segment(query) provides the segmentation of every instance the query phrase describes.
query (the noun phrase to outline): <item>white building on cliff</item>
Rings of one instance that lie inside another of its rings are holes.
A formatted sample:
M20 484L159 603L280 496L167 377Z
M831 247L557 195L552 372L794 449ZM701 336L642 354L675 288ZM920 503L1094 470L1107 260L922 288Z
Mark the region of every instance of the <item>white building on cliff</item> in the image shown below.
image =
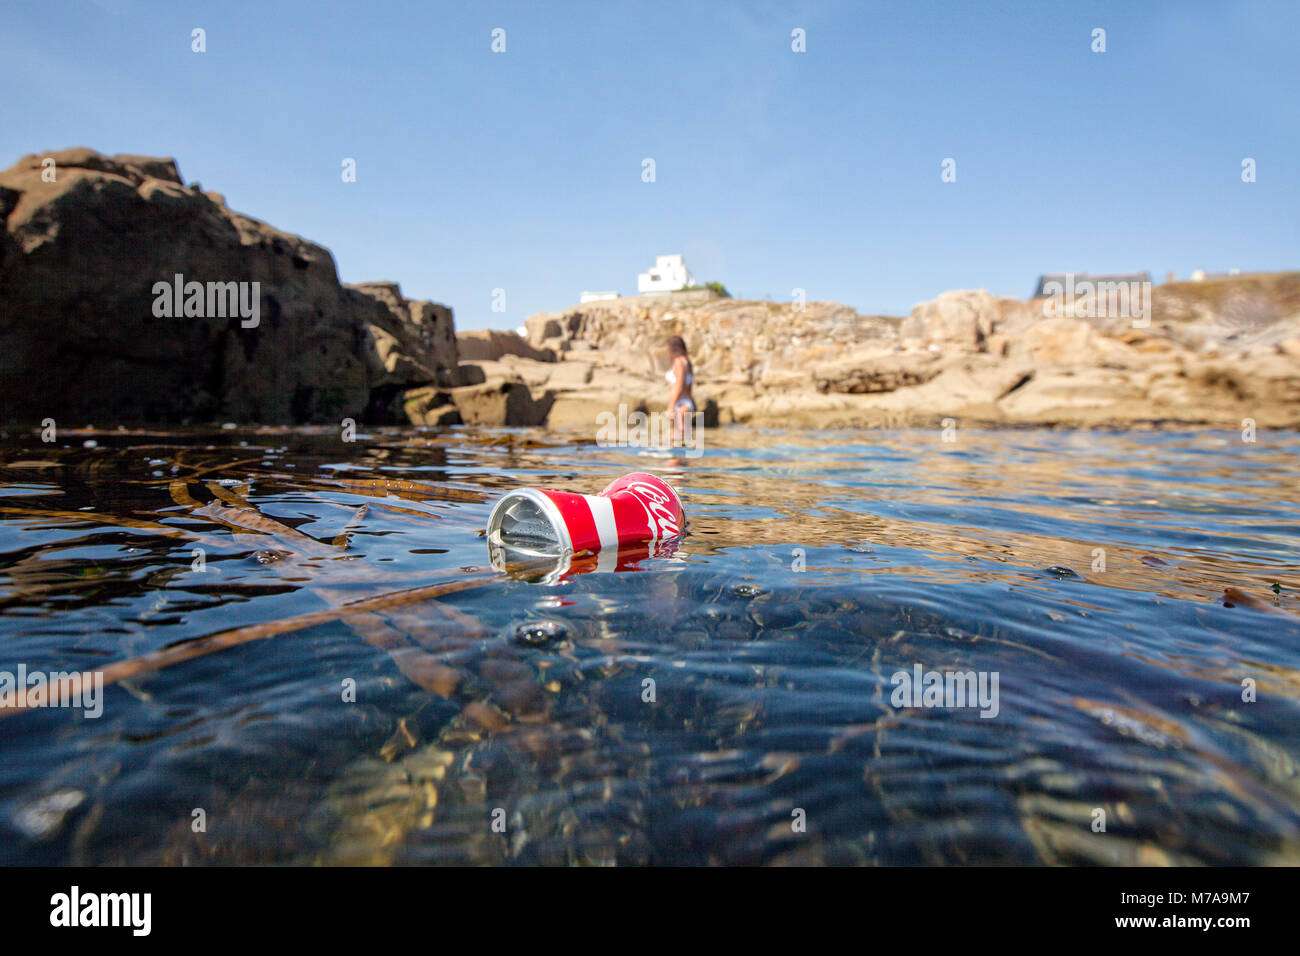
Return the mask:
M647 272L638 275L638 293L662 293L673 292L687 286L696 285L695 280L687 267L681 254L657 256L655 266Z

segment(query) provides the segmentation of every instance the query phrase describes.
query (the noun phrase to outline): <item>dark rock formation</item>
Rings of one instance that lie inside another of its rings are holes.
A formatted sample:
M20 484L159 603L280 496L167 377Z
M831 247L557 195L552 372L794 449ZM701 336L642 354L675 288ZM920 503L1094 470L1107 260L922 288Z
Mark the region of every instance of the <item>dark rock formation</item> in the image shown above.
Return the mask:
M343 287L328 249L228 209L220 195L184 185L174 160L124 155L110 157L80 148L25 157L0 175L0 213L7 227L0 234L0 421L31 422L49 418L70 423L212 421L287 423L391 418L401 390L454 376L457 362L450 310L427 303L407 303L393 284Z

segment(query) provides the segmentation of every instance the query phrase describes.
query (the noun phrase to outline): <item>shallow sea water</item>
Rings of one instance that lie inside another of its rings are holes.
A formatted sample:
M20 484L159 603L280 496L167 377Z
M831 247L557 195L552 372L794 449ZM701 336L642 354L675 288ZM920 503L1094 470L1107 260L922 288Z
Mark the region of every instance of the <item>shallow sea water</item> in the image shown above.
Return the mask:
M67 707L0 712L0 863L1040 864L1300 864L1300 474L1300 434L1191 432L960 431L952 444L923 431L808 432L710 430L699 458L650 455L530 430L370 431L345 444L334 429L63 432L55 444L12 432L0 441L0 673L90 670L171 647L175 660L104 687L100 718ZM519 485L592 493L632 470L656 472L681 491L690 529L674 551L619 572L507 575L491 569L482 530L494 498ZM898 700L899 672L997 676L996 715L956 701ZM200 655L202 637L229 633L254 638Z

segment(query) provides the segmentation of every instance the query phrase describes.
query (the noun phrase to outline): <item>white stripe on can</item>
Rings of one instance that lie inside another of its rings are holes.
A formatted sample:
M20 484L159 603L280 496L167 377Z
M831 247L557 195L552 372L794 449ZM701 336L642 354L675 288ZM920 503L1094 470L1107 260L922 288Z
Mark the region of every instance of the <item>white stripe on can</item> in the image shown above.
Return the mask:
M584 496L590 508L599 539L602 553L609 551L617 552L618 546L618 531L611 499L599 496Z
M597 557L597 565L595 570L598 572L611 572L617 570L619 555L618 549L602 548Z

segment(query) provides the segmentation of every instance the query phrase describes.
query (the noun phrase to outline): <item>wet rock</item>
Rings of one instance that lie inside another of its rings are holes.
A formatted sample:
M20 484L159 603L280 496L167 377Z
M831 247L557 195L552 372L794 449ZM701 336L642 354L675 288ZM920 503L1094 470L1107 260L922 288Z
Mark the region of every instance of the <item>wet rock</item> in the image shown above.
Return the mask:
M40 840L55 836L62 827L67 815L85 801L87 795L80 790L70 789L62 789L36 800L22 808L13 818L14 823L20 831L30 838Z
M509 716L500 709L488 703L480 701L473 701L465 705L462 711L463 718L471 725L490 732L502 730L510 724Z
M750 614L750 619L757 625L768 630L788 628L794 627L804 620L804 612L797 602L771 601L765 601L754 604Z
M557 392L550 408L547 421L549 427L559 429L584 429L594 434L602 415L616 415L622 407L629 417L635 412L648 413L651 409L647 397L659 389L659 384L646 381L639 390L629 386L633 384L625 381L619 390L608 390L600 388L583 388L579 390Z
M452 400L450 393L435 386L428 386L406 391L401 396L402 410L406 420L415 425L432 426L448 426L462 423L461 413Z
M452 400L465 424L485 426L529 426L543 424L554 398L550 393L535 397L524 383L497 379L488 381L481 385L459 387L451 390Z

